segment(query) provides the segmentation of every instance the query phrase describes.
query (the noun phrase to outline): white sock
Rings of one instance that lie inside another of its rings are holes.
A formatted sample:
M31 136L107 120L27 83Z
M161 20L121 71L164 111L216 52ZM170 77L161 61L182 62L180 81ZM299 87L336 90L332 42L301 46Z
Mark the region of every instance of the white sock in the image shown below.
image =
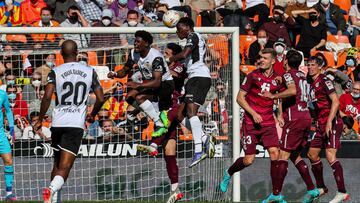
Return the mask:
M54 193L60 190L62 187L64 183L64 180L62 176L58 175L56 175L51 182L49 187L52 191Z
M192 131L191 125L189 121L189 118L188 120L186 116L181 122L182 125L186 127L189 131Z
M6 196L13 194L12 193L12 191L6 191Z
M195 153L198 153L202 151L202 133L203 135L202 129L202 125L200 119L199 120L198 116L194 116L189 119L192 130L193 142L194 140L195 148Z
M154 107L150 101L148 100L146 100L146 101L141 104L140 103L140 108L146 113L149 118L150 118L155 122L156 126L162 127L164 126L161 120L160 119L158 111L157 113Z
M178 183L175 183L171 184L171 191L175 191L178 187Z
M159 146L155 143L151 143L150 146L155 148L156 150L158 147Z

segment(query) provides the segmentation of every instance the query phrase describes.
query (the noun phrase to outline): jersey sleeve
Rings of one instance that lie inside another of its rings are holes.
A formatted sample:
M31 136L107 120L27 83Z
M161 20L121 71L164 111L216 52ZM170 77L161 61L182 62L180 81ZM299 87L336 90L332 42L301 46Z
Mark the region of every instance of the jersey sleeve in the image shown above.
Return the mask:
M56 85L56 77L54 69L53 71L52 69L48 75L47 80L47 84L51 84Z
M161 57L156 57L153 62L152 65L152 67L153 71L158 72L165 72L166 69L163 58Z
M197 46L199 42L199 38L198 38L197 34L193 33L190 33L187 39L187 41L185 47L186 48L190 48L192 50Z
M289 73L285 73L282 77L284 82L286 86L290 86L288 85L293 84L295 83L293 78L291 74Z
M253 74L251 73L247 75L242 83L241 87L241 91L242 90L246 92L250 92L249 91L252 85L253 81Z
M329 95L334 92L335 92L335 89L333 81L332 81L329 79L325 77L323 81L324 81L324 82L323 86L327 95Z
M14 119L12 111L10 105L7 94L5 94L7 93L3 94L4 103L3 105L5 109L6 113L6 116L10 127L14 127Z
M91 89L94 90L98 88L101 88L100 82L97 74L95 70L93 70L93 74L91 86Z

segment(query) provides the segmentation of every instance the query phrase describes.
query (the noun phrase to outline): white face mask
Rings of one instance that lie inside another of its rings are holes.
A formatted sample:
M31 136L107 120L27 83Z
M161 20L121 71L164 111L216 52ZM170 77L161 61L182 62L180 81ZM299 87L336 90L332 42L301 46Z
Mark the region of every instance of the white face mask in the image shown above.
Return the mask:
M302 4L303 4L307 1L305 0L297 0L297 3Z
M280 45L277 45L275 48L276 53L279 54L283 53L284 51L284 47Z
M267 42L267 38L258 38L258 43L261 45L265 45Z
M33 81L32 80L32 85L36 87L39 87L41 85L41 81L37 80Z
M102 22L105 26L107 26L111 24L111 21L108 19L103 19Z
M11 102L10 101L10 106L13 107L15 106L15 101Z
M354 100L355 98L356 100L360 98L360 94L358 94L351 92L351 94Z
M321 4L324 5L328 5L330 1L331 0L321 0Z
M128 21L128 25L131 27L135 27L137 25L137 21Z

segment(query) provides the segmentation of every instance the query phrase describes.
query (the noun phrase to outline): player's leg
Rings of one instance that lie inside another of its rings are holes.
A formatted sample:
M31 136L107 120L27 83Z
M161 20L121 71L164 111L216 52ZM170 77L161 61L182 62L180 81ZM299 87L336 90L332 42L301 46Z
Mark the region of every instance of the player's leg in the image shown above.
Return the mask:
M9 142L5 134L1 132L0 137L0 153L4 163L4 175L6 194L6 200L11 201L15 201L16 199L15 195L13 193L13 188L14 172L13 161L11 153L11 147Z
M320 191L320 196L325 195L328 191L327 187L325 185L323 175L323 165L321 160L319 156L320 151L321 153L321 148L319 147L310 147L307 155L311 163L312 167L311 169L315 178L317 187ZM314 141L313 139L312 143Z
M165 150L165 156L164 156L166 164L167 173L171 183L171 192L169 197L167 201L167 203L173 203L181 199L183 196L179 189L178 179L179 175L179 171L178 166L176 160L176 140L172 138L176 138L176 131L173 131L173 133L170 137L172 139L168 139L166 143L164 148Z
M57 173L58 168L60 160L60 150L58 149L54 149L54 157L53 168L51 174L51 181L53 180ZM52 203L60 203L61 201L61 196L60 191L62 190L60 190L56 192L52 195Z

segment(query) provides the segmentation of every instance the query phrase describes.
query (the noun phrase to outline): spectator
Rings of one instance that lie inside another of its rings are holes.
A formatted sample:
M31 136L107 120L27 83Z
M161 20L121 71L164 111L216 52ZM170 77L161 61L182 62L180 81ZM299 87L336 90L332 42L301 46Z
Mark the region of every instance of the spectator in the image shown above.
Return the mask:
M73 6L77 6L77 3L73 0L45 0L45 1L49 7L53 9L54 13L54 17L53 17L57 22L61 23L66 20L68 8Z
M97 138L103 135L103 132L101 128L103 125L103 121L108 120L109 118L109 111L105 109L101 109L98 113L97 118L98 116L98 120L91 124L88 130L88 135L92 137Z
M275 42L273 47L277 54L275 58L274 71L277 75L281 75L282 76L285 72L284 66L284 62L286 58L286 51L287 47L283 38L280 38Z
M21 139L21 138L23 134L24 129L29 125L29 123L26 118L22 117L19 115L14 115L14 120L15 124L14 129L16 139Z
M348 93L341 95L339 100L340 104L340 116L342 117L346 116L350 116L359 122L360 120L360 100L359 102L360 96L360 82L355 82L351 91L351 93Z
M321 23L320 24L319 17L320 14L318 8L314 7L309 10L302 10L292 11L292 13L296 20L301 26L301 32L299 41L296 47L296 49L302 52L304 56L304 58L308 58L310 56L310 52L313 51L324 49L324 46L326 42L327 34L326 36L326 31L327 29L325 24ZM299 15L306 13L310 14L309 15L309 19L306 19Z
M260 29L257 34L257 40L250 45L248 57L251 65L255 65L255 62L258 55L259 57L259 52L265 48L272 48L273 46L273 42L269 40L269 38L266 31L262 29Z
M26 0L22 2L20 6L21 11L23 14L23 24L31 25L32 24L37 21L40 21L41 19L40 13L42 8L46 7L47 6L45 2L42 0Z
M109 111L109 118L115 122L115 123L119 123L121 121L126 119L125 117L125 113L127 106L123 97L123 85L119 82L117 82L112 88L104 92L105 94L105 98L106 102L103 104L103 108Z
M40 111L41 101L45 93L44 86L42 86L39 92L39 98L37 98L28 102L29 104L29 112L31 112ZM50 106L47 112L46 113L47 116L51 117L52 115L52 111L55 107L55 100L51 100Z
M37 72L34 72L31 79L31 84L25 85L23 88L22 95L22 99L23 99L28 102L29 102L38 98L39 98L39 95L41 83L42 77L41 79L41 74Z
M17 94L17 86L12 85L8 85L6 88L6 91L8 95L10 105L12 108L14 116L15 115L19 115L22 117L27 117L28 115L28 105L26 101L21 99L21 95Z
M35 69L35 73L39 73L41 76L41 84L44 85L47 83L47 77L50 72L55 66L55 54L44 54L43 57L44 57L43 64L42 66L38 67Z
M31 34L34 43L38 45L40 44L41 47L51 47L53 48L57 46L61 43L62 35L60 34ZM51 9L49 7L45 7L41 9L41 20L38 21L32 24L33 27L59 27L59 23L52 19Z
M358 134L356 132L353 128L354 124L354 120L353 118L349 116L344 116L346 117L342 117L343 125L344 123L343 127L342 140L358 140L359 138Z
M345 64L339 67L338 66L338 70L344 71L342 72L347 75L352 81L360 81L360 68L357 60L358 59L353 56L347 56L345 62Z
M220 16L217 22L216 26L220 26L231 27L235 26L240 28L240 34L243 35L253 35L253 26L249 19L246 15L243 14L241 1L240 2L241 6L240 4L234 0L233 0L226 2L224 1L221 3L225 3L224 8L220 8L216 9Z
M2 55L0 55L0 61L5 67L6 73L15 75L17 77L21 76L22 70L22 63L21 58L19 54L14 54L13 52L13 48L16 49L16 46L15 48L9 44L6 44L4 47L4 54Z
M352 46L355 46L356 38L359 35L360 31L360 0L357 0L357 4L351 6L349 13L351 23L350 27L352 31L351 38L350 36L350 41Z
M308 10L309 8L306 3L306 0L297 0L296 3L291 4L286 7L285 13L293 20L295 20L295 18L292 13L292 11L299 10ZM290 34L291 32L292 46L293 47L297 46L296 45L296 38L301 32L301 27L298 22L297 24L295 21L295 25L291 27L288 27L288 30ZM308 13L305 13L300 15L306 19L308 19Z
M5 77L5 83L3 83L0 87L1 90L6 91L7 84L8 85L15 85L16 81L16 77L15 76L11 74L7 74Z
M336 5L330 2L330 0L321 0L317 5L318 9L320 13L319 20L319 22L327 25L328 30L327 34L338 35L342 35L346 30L346 22L344 17L338 5Z
M192 11L191 16L194 22L196 22L198 16L200 15L201 17L202 26L214 26L215 24L216 19L215 14L215 1L213 0L188 0L187 5L189 5Z
M109 47L114 46L115 43L116 45L121 42L118 34L93 34L91 35L90 46L93 47ZM116 27L116 25L112 22L113 14L112 10L108 9L104 9L102 12L102 17L101 21L95 23L94 26L95 27Z
M128 0L114 0L114 1L110 8L113 12L114 13L114 17L112 22L117 26L121 26L125 21L127 18L127 14L130 9L129 10L128 4ZM135 6L134 10L138 10L137 6L136 8Z
M274 42L279 38L281 37L285 39L286 44L289 48L291 46L291 42L286 24L289 25L294 25L295 21L291 18L284 12L284 8L280 6L274 6L273 11L273 19L269 22L265 22L260 29L264 29L266 32L269 39L270 40Z
M0 24L3 25L7 25L8 27L17 26L21 26L23 22L23 14L20 8L20 3L19 3L15 1L1 1L0 4L0 8L2 15L1 17L0 15Z
M35 135L34 134L33 126L34 126L37 121L38 123L40 112L36 111L30 113L30 125L29 125L25 128L23 132L23 137L22 135L21 139L33 139L37 140L42 139L46 141L50 140L51 138L51 133L50 129L44 126L42 126L41 130L37 131Z
M72 6L68 8L67 13L67 19L60 24L61 27L88 27L90 26L88 22L80 12L79 8L76 6ZM86 35L84 34L65 34L64 37L65 40L72 40L76 42L79 48L84 48L88 47L88 40Z
M349 92L352 88L352 82L350 78L345 74L341 71L337 69L333 68L327 68L325 74L330 80L332 80L334 83L335 90L338 96L343 95L341 94L345 93Z
M88 56L87 52L80 52L77 57L78 62L83 64L84 65L89 65L88 62Z
M144 27L144 24L140 23L140 17L138 12L134 10L129 10L129 12L127 14L127 18L125 22L120 26L122 27ZM133 45L135 40L133 36L134 35L126 34L121 34L120 37L120 43L122 46L130 44L131 45Z
M259 21L256 23L255 27L255 31L257 31L262 25L262 24L266 22L268 18L270 12L268 7L265 3L265 0L246 0L246 4L245 15L247 15L249 17L253 17L256 15L260 16L259 17Z
M105 0L77 0L77 3L81 10L86 20L91 23L94 23L101 20L102 9L105 5Z

